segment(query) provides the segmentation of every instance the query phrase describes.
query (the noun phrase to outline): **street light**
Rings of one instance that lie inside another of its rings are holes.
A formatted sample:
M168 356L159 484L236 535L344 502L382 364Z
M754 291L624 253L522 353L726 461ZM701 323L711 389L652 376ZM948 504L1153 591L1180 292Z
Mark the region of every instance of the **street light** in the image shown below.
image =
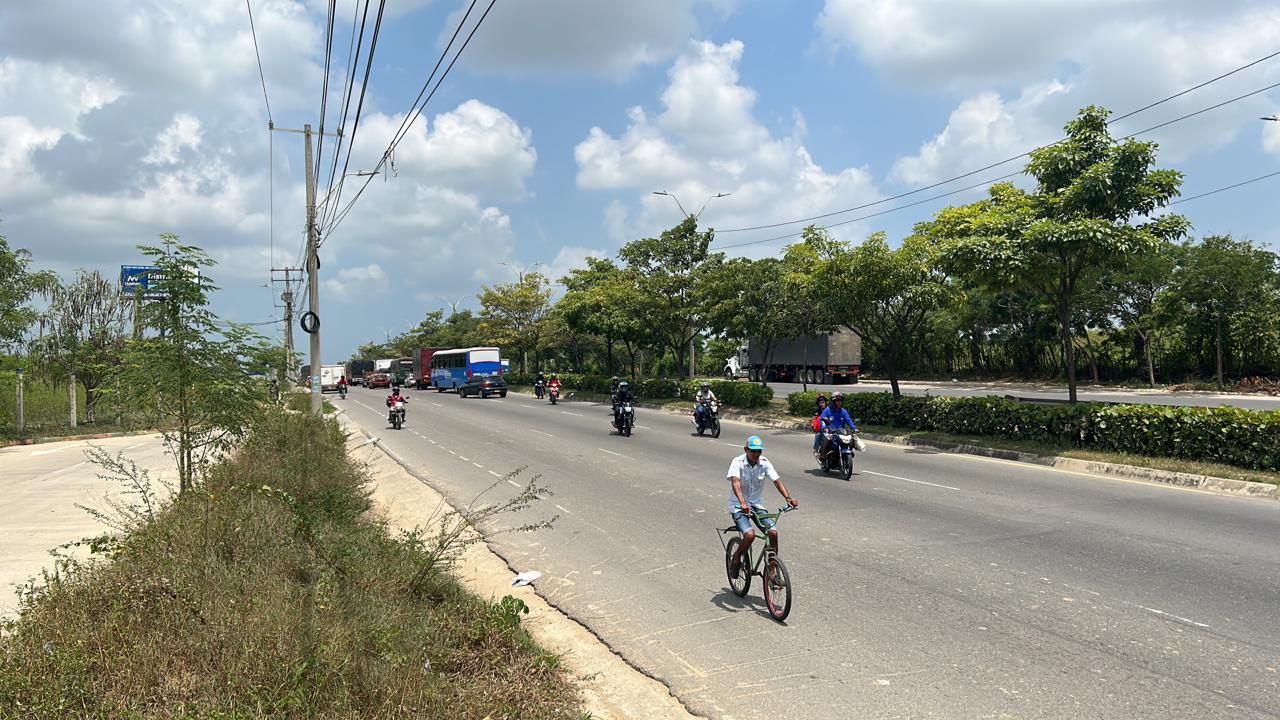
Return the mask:
M1259 118L1262 120L1267 121L1271 121L1280 122L1280 116L1271 116Z
M674 200L681 211L687 217L692 217L696 220L706 208L711 200L730 196L733 193L717 193L708 197L696 213L691 215L685 209L675 194L669 192L665 191L653 191L652 194L670 197Z
M457 313L457 305L460 304L467 295L459 296L456 301L451 301L446 297L437 295L437 298L440 299L450 306L451 310L451 316Z
M523 283L524 273L539 265L550 268L547 264L542 262L536 262L529 265L525 266L523 270L516 270L515 267L504 261L499 261L499 264L515 272L517 277L518 283Z

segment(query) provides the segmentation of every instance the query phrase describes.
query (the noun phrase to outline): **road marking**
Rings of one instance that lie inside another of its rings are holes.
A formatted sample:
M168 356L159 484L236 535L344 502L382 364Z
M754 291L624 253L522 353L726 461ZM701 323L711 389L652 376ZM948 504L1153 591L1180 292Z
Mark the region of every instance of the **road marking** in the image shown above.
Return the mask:
M442 407L444 406L439 403L433 402L431 402L431 404L437 407Z
M445 448L449 453L456 456L457 454L455 451Z
M469 459L464 456L459 455L458 457L462 460L464 461L471 462Z
M436 445L437 445L437 442L434 440L430 438L424 438L427 439L431 444Z
M635 427L638 429L647 429L645 430L652 429L651 427L645 426L636 425Z
M64 450L69 449L74 446L70 445L52 449L31 451L30 456L32 457L45 455L60 452Z
M572 415L575 416L582 417L584 416L578 413L567 411L563 411L562 409L562 414Z
M38 477L42 479L48 478L60 473L88 464L88 461L82 461L73 465L55 470Z
M503 402L505 402L505 400L498 398L492 400L502 403Z
M639 573L640 576L643 576L663 571L669 569L673 568L682 564L682 562L676 562L664 566Z
M532 429L532 431L550 437L554 437L554 435L552 434L541 431L540 430Z
M960 488L923 481L866 470L864 470L859 472L862 473L906 481L907 482L919 484L951 490L960 491Z
M495 477L497 477L501 478L502 476L498 473L494 471L490 470L488 472Z
M635 460L632 457L618 453L602 448L597 448L602 452L606 453L620 457L630 460Z
M555 504L555 507L567 514L571 515L575 513L573 513L562 506L558 504Z
M471 463L478 468L484 469L484 466L478 463L474 462Z
M519 488L520 486L518 483L512 480L508 479L507 482L513 486Z
M733 447L738 447L736 443L732 442L725 442L726 445Z
M131 450L142 446L146 444L147 443L135 443L135 444L125 447L124 450Z
M535 406L522 403L521 402L521 407L529 408L531 409Z

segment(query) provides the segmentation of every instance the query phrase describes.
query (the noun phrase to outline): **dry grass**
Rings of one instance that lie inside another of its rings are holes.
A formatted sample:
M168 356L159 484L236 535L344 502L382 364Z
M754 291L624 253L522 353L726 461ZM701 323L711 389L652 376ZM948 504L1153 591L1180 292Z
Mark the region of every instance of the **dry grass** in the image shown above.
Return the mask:
M519 624L523 604L512 597L491 605L465 593L433 555L430 538L391 537L384 526L369 521L365 477L344 455L342 434L334 423L277 411L260 420L236 460L216 467L205 485L151 514L141 503L114 514L125 534L96 540L100 558L86 563L67 561L24 599L21 615L0 635L0 718L208 718L552 718L581 717L579 696L555 657L536 647ZM148 480L125 467L143 489Z

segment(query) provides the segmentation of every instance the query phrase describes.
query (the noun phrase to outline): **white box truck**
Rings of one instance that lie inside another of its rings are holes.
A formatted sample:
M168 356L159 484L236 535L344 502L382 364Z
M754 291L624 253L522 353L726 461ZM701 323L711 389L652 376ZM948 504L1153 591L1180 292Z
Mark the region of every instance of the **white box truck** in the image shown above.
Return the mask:
M338 392L339 379L345 374L345 365L322 365L320 376L322 393L327 392Z

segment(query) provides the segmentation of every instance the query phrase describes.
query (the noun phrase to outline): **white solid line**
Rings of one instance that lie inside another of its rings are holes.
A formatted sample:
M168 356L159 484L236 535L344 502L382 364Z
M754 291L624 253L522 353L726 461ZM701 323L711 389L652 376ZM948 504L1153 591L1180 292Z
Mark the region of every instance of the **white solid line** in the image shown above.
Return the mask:
M484 466L478 463L474 462L471 463L478 468L484 469Z
M1136 606L1142 609L1165 617L1166 617L1186 623L1201 628L1209 628L1209 625L1178 616L1156 609L1139 605Z
M576 413L568 411L562 411L564 410L560 411L564 414L572 415L580 417L584 416L582 414Z
M567 514L568 514L572 515L573 513L562 506L558 504L555 504L555 507Z
M513 486L519 488L520 486L519 484L512 480L507 479L509 480L506 481Z
M904 481L919 484L951 490L960 491L960 488L923 481L915 480L903 477L865 470L860 473L880 476Z
M497 477L501 478L502 476L498 473L494 471L490 470L488 472L495 477Z
M597 448L602 452L606 453L627 459L634 460L632 457L618 453L602 448Z

